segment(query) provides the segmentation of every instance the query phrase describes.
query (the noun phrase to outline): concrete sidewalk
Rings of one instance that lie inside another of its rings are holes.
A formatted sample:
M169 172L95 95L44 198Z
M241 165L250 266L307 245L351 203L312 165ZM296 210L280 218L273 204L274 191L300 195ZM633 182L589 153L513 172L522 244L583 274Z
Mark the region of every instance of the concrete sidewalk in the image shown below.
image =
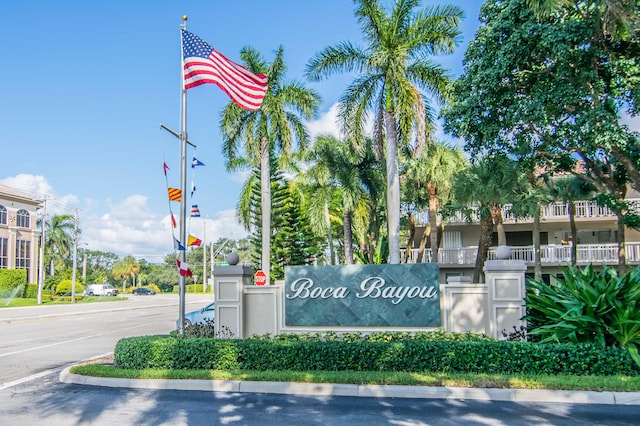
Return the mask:
M166 390L186 390L216 392L245 392L316 396L339 396L389 398L408 398L497 401L586 404L640 405L640 392L605 392L583 391L545 390L482 388L469 388L410 386L301 383L222 380L160 380L105 378L85 376L69 373L69 367L60 372L60 382L95 386Z

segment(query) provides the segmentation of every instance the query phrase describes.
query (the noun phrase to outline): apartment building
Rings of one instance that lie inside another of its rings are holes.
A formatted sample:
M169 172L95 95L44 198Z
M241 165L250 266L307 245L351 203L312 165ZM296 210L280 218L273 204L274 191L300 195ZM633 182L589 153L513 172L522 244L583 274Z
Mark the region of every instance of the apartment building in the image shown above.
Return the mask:
M39 245L40 231L36 229L37 211L41 204L41 200L34 199L32 196L0 184L0 268L17 269L27 269L27 283L37 283L38 279L39 251Z
M570 239L570 225L567 203L557 202L543 206L540 227L541 262L544 277L560 274L560 267L571 265L571 244L577 244L577 265L582 266L592 263L596 265L618 265L618 225L617 216L607 208L600 207L595 201L577 201L574 215L577 227L577 242ZM440 266L441 282L452 276L465 276L472 277L475 264L480 231L479 216L470 222L460 216L448 219L445 223L442 239L438 253L438 262ZM509 213L509 205L503 208L504 225L507 243L511 248L511 259L524 260L527 266L527 276L534 276L533 218L516 218ZM625 227L626 251L626 264L631 265L640 265L640 231ZM422 235L428 222L428 212L417 214L416 241L420 241ZM636 211L640 213L640 193L630 190L627 195L627 200ZM496 259L497 236L494 231L494 239L487 259ZM409 263L416 262L418 258L417 242L410 254ZM426 248L422 262L431 262L431 250ZM400 254L404 260L405 251Z

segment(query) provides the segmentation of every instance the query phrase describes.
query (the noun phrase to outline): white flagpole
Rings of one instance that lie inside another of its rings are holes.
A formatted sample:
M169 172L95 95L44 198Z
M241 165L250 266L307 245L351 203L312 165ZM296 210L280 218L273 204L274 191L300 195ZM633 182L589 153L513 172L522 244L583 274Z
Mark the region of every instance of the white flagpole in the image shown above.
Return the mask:
M186 90L184 82L184 48L182 42L182 32L180 33L181 47L181 127L180 131L181 149L181 188L180 217L180 242L185 248L184 250L178 250L179 260L183 266L186 262L186 249L187 244L186 233L186 193L187 171L187 159L186 100ZM178 334L183 336L184 330L185 306L185 295L186 291L185 284L185 277L181 272L179 275L179 321ZM188 18L185 14L182 18L181 30L186 30L186 22Z

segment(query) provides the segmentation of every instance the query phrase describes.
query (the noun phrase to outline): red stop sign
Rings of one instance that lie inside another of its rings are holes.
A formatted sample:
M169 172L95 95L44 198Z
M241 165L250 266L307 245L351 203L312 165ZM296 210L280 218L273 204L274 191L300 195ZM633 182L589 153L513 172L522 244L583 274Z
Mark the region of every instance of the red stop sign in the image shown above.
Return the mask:
M261 286L265 285L267 281L266 275L263 270L258 270L255 275L254 279L255 285L260 286Z

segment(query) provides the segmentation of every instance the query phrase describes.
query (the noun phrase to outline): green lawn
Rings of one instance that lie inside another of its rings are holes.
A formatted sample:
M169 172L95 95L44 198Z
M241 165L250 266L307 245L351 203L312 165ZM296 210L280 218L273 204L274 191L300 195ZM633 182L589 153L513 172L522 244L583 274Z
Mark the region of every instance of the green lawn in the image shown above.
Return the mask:
M428 373L331 371L243 371L151 369L139 370L114 368L112 364L96 362L72 367L70 371L75 374L91 376L136 379L190 379L213 380L273 381L313 383L392 385L410 385L488 388L541 389L595 391L616 391L621 392L640 391L640 377L616 376L599 377L593 376L568 376L564 375L544 376L514 376L493 374L489 375Z

